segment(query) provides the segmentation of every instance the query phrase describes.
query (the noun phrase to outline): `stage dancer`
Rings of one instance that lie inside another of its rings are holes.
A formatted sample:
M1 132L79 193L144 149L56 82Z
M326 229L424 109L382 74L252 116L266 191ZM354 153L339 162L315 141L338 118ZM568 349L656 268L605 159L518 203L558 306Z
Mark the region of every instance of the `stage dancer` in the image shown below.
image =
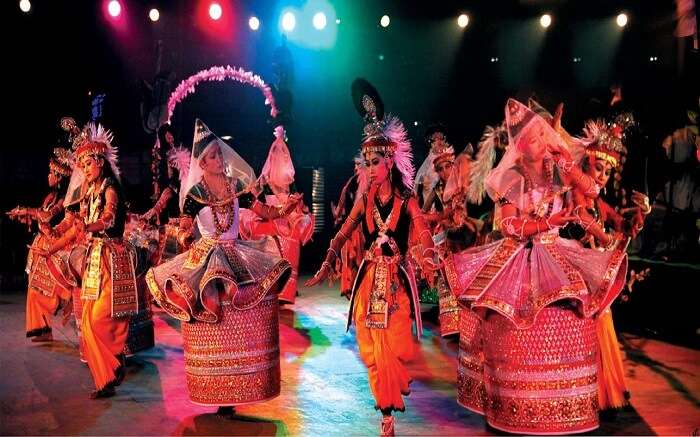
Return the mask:
M648 196L633 190L631 201L637 206L617 211L599 196L595 198L587 197L575 190L574 195L575 208L573 213L577 218L577 224L568 226L562 230L562 235L571 238L579 239L585 247L604 250L614 247L617 233L633 239L642 230L645 216L651 211ZM580 163L581 169L605 189L612 174L620 174L627 151L623 142L625 129L635 122L630 113L624 113L617 116L615 120L609 123L602 120L589 121L584 129L585 136L582 140L585 145L585 153ZM619 343L616 335L611 311L607 307L596 320L596 329L600 352L598 356L598 401L600 410L618 409L628 405L629 392L625 379L625 372Z
M405 411L403 396L409 393L410 376L404 364L413 356L414 343L411 334L411 317L415 319L417 337L422 333L419 303L412 266L407 260L410 227L423 246L419 259L423 272L432 273L435 269L436 252L416 199L412 196L413 172L411 146L403 126L399 120L391 116L384 119L383 105L376 90L365 80L359 78L352 85L355 104L367 123L361 148L370 181L369 191L354 205L348 217L332 241L319 271L305 285L312 286L319 284L328 277L340 250L359 225L365 239L363 259L351 294L348 327L354 322L360 356L368 370L369 384L375 399L375 408L382 412L381 435L394 435L394 411Z
M52 316L56 314L62 300L66 302L70 300L70 291L54 280L50 273L46 257L39 254L33 248L47 249L51 241L58 237L57 231L51 227L63 220L63 204L68 184L68 180L72 171L72 160L68 150L57 147L54 151L54 156L50 158L48 180L50 191L39 208L17 207L7 213L10 218L26 224L31 228L32 223L37 222L38 230L27 256L26 272L29 278L28 283L26 307L26 335L33 342L53 341L51 323Z
M507 432L535 434L576 433L589 431L598 427L597 342L594 318L606 309L622 289L626 272L625 244L615 243L607 253L584 248L577 242L559 237L559 228L576 219L570 209L570 187L588 197L597 197L600 187L577 167L563 138L545 119L511 98L506 104L506 123L510 144L503 158L485 181L488 195L501 206L500 226L504 239L453 255L459 300L473 310L470 314L479 318L467 321L472 327L468 346L472 352L468 370L460 378L460 404L484 415L490 426Z
M298 290L297 281L301 246L305 245L311 238L314 228L314 221L306 206L301 202L293 202L298 206L285 214L272 219L260 216L254 217L246 213L242 213L241 222L242 236L247 239L254 239L271 236L277 245L280 256L289 261L293 269L289 280L279 295L280 304L294 304ZM301 195L297 191L294 181L295 171L286 142L286 134L282 126L277 126L274 131L275 139L270 148L269 153L261 174L260 182L256 187L255 193L261 203L272 208L279 208L287 204L287 199L292 196L301 200ZM258 190L259 185L263 190Z
M447 246L460 245L456 241L462 241L471 237L471 244L473 241L475 228L470 221L465 225L458 225L453 219L457 216L466 216L466 202L460 204L456 192L450 194L455 194L454 199L450 197L448 203L444 196L447 182L453 175L453 169L455 162L454 150L447 140L445 130L442 126L436 125L429 128L426 134L426 139L430 145L429 157L433 159L428 168L421 167L425 173L416 175L416 181L422 181L423 187L423 192L427 192L422 209L426 224L431 230L436 248L441 254L443 258L449 250ZM437 291L440 333L443 338L459 333L459 306L445 279L443 272L438 271L434 281ZM452 185L457 186L456 182L453 177ZM452 187L451 191L457 191Z
M99 125L88 123L74 140L76 168L73 172L65 207L71 211L60 226L68 229L48 248L48 254L72 247L70 255L63 251L64 264L69 265L68 260L78 258L83 260L80 267L80 297L82 301L81 334L84 356L93 378L96 389L89 396L94 399L113 396L124 375L124 348L127 337L130 316L138 311L138 305L133 248L122 239L126 214L126 209L117 160L117 148L112 145L113 134Z
M185 245L191 240L195 224L201 236L187 251L148 271L146 281L152 295L168 314L182 321L186 381L190 400L197 405L220 406L219 414L231 415L233 406L261 402L277 396L280 391L279 333L278 324L278 294L289 278L291 267L287 261L270 255L264 241L243 241L238 239L239 223L239 207L249 208L256 214L267 219L277 219L297 207L300 196L289 195L285 203L276 209L258 202L241 181L254 181L254 174L249 165L230 147L209 130L205 124L197 119L187 181L180 193L182 212L179 225L179 239Z
M363 193L367 190L368 186L367 173L364 164L364 158L359 154L353 158L354 168L354 174L344 185L337 205L331 204L332 211L334 218L334 224L338 228L342 225L352 209L355 203L361 199ZM356 229L348 240L341 249L340 255L337 259L334 269L337 272L341 272L335 276L340 278L340 291L342 296L350 297L352 286L362 259L363 236L360 230Z
M155 201L154 206L139 218L146 222L154 222L158 226L160 235L158 251L153 261L154 265L171 258L185 250L177 241L178 220L181 212L178 204L180 187L186 179L189 167L190 153L185 147L176 144L173 128L169 123L165 123L159 129L157 134L158 140L153 147L151 169L153 173L153 192L152 197Z

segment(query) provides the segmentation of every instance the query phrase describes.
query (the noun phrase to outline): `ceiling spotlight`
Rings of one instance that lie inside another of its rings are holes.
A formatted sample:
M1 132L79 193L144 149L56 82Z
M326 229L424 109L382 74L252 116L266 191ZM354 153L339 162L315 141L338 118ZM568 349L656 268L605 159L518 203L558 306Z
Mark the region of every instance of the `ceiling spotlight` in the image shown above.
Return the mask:
M283 15L282 20L282 26L285 31L289 32L293 31L296 25L296 18L293 12L287 12Z
M149 17L152 22L155 22L159 20L159 13L158 9L154 8L152 8L149 12Z
M258 30L260 26L260 22L258 18L255 16L251 16L253 17L250 17L248 22L250 30L256 31Z
M26 13L28 13L29 12L31 8L31 4L29 0L21 0L19 3L20 10Z
M551 25L552 19L551 15L547 14L545 14L541 16L540 20L540 24L543 28L547 28Z
M458 16L457 23L460 28L464 28L468 26L469 22L469 16L466 14L462 14Z
M313 17L313 26L318 30L322 30L326 27L327 23L327 19L325 13L321 12L317 12Z
M209 10L209 14L211 19L215 20L219 20L222 16L223 12L221 5L215 2L210 5Z
M387 15L383 15L380 20L380 25L385 28L389 26L390 24L390 17Z
M626 26L628 22L628 17L625 13L621 13L617 15L616 19L616 23L618 26L618 27L622 28Z
M120 2L116 0L111 0L108 4L108 14L114 18L117 18L121 13L122 8Z

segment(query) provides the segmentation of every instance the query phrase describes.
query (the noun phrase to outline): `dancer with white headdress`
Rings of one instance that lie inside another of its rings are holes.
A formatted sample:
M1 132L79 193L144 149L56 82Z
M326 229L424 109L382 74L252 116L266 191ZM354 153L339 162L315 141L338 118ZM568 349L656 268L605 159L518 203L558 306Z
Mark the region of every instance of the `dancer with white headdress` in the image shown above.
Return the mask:
M271 236L278 248L277 254L290 262L293 270L289 280L279 296L280 304L294 304L298 289L297 282L301 247L309 241L313 233L314 227L313 217L300 200L296 209L289 210L287 214L271 220L265 217L244 213L241 217L241 231L243 236L248 239L257 239ZM259 201L270 207L279 208L286 204L291 196L301 198L297 191L295 183L295 171L289 150L286 141L286 133L282 125L278 125L274 131L275 138L271 146L258 183L252 187Z
M291 267L287 261L270 255L264 241L243 241L238 238L239 224L239 208L246 207L264 218L277 219L297 207L299 196L289 196L286 204L279 208L268 207L256 200L246 187L252 185L255 178L252 169L233 149L211 132L203 122L196 120L189 175L180 192L182 211L179 226L179 240L186 245L191 241L195 225L201 236L187 251L148 271L146 280L153 297L168 314L182 321L186 380L190 399L194 404L219 406L221 414L231 414L233 406L265 401L278 395L280 391L279 333L278 325L278 294L289 278Z
M490 426L508 432L534 434L575 433L589 431L598 427L597 344L595 317L605 310L619 293L624 284L626 269L625 243L617 239L607 253L584 248L577 242L559 237L559 228L577 219L571 212L571 188L588 197L596 197L599 189L594 180L580 171L565 139L543 118L512 98L506 104L506 123L509 139L507 151L497 167L488 174L485 182L488 195L501 206L500 228L504 239L452 255L454 289L462 303L470 308L463 323L472 327L468 354L460 354L459 400L462 405L485 416Z

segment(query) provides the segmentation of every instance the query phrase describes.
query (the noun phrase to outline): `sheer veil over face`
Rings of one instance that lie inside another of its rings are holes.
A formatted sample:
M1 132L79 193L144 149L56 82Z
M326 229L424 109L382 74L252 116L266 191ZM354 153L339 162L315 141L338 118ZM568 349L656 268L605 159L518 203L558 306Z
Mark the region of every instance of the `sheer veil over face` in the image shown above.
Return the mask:
M245 185L252 183L255 179L255 174L251 166L236 152L227 144L215 135L199 120L197 120L195 131L195 143L193 145L188 174L187 178L182 180L179 203L181 208L183 207L185 198L192 188L194 186L201 182L205 170L200 164L205 156L213 151L213 146L218 146L220 153L220 164L225 175L234 179L238 179ZM206 138L206 144L197 144L197 138ZM207 159L205 165L212 163Z
M532 161L544 159L548 154L547 149L547 144L558 145L568 150L570 146L545 119L521 103L513 99L509 99L506 105L506 123L509 141L506 152L496 168L491 171L487 177L485 183L487 192L494 201L505 200L521 210L524 206L525 184L524 177L517 167L522 158Z

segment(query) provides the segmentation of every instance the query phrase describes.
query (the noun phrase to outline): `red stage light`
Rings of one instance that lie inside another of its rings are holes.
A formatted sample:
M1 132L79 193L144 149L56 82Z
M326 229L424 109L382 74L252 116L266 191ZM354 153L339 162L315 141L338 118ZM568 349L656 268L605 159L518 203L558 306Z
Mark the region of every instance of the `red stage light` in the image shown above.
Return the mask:
M108 5L108 9L109 15L113 17L113 18L117 18L121 14L122 8L121 3L117 0L111 0Z

